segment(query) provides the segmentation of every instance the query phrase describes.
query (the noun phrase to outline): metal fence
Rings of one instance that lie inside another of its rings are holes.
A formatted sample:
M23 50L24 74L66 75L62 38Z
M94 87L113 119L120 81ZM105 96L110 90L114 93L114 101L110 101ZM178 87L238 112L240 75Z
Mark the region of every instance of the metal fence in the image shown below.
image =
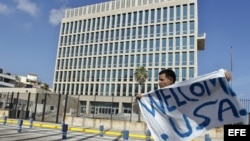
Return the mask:
M0 108L9 111L9 117L12 118L27 119L32 118L37 121L48 122L58 123L64 121L66 116L66 113L76 113L78 108L78 99L67 95L56 94L46 93L37 93L33 94L29 93L21 93L17 92L19 93L1 93L0 96Z
M0 109L8 110L9 112L8 118L13 118L26 119L33 118L33 120L45 122L60 123L65 120L66 114L67 116L76 117L90 118L101 119L119 120L134 121L141 121L141 115L139 115L139 107L137 102L133 101L130 103L123 103L123 108L128 110L124 113L118 113L118 109L119 103L113 101L114 97L109 97L111 98L110 102L104 102L90 101L89 109L85 109L87 104L86 101L79 101L79 96L64 95L60 94L50 93L33 93L25 92L27 93L21 92L23 93L15 92L17 93L11 92L6 93L0 92ZM89 112L85 111L89 110Z

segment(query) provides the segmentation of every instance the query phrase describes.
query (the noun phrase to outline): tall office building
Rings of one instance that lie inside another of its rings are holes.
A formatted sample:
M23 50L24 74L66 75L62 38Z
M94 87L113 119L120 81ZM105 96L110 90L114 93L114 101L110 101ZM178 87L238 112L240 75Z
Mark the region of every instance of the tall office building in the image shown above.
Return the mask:
M167 68L171 68L176 72L177 78L177 82L198 76L198 50L204 50L205 42L205 34L199 36L198 31L198 7L197 0L114 0L110 1L66 10L65 16L61 23L54 77L53 90L58 93L79 96L82 108L81 112L92 113L110 113L110 107L112 107L114 113L131 113L131 103L138 92L138 85L133 76L136 68L143 65L148 71L148 79L142 86L142 93L154 90L158 88L158 72L162 69Z

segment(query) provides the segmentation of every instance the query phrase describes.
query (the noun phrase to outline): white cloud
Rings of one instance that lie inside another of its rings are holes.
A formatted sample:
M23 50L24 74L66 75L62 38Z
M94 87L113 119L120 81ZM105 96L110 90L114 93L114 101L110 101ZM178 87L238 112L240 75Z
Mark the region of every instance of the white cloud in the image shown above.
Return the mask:
M9 7L7 5L0 3L0 14L7 14L11 11L9 11Z
M49 23L53 24L51 25L56 25L60 24L60 23L64 16L66 8L62 8L58 9L54 9L50 10L49 21Z
M37 16L38 12L38 8L36 4L37 3L32 2L29 0L16 0L17 4L17 8L22 11L26 12L35 17Z

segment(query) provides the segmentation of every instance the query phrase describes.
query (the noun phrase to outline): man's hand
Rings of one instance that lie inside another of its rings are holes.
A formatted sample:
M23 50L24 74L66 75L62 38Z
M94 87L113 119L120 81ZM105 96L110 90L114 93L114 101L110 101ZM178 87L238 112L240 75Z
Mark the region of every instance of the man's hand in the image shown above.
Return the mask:
M136 99L139 99L143 96L141 94L137 94L136 97Z
M227 80L228 81L230 81L232 78L231 74L226 70L225 69L224 73Z

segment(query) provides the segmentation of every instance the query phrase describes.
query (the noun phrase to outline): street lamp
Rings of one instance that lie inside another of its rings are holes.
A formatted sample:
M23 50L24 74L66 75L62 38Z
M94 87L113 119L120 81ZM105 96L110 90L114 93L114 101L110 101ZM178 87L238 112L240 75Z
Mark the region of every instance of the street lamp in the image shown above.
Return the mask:
M133 109L133 96L131 94L131 108L130 112L131 110L130 117L130 123L132 121L132 117Z
M66 112L67 108L68 96L68 92L66 95L65 102L63 103L64 107L64 112L63 119L63 123L65 123Z
M98 94L94 94L94 100L93 105L94 109L93 113L93 117L94 119L95 111L96 99L96 95Z
M114 98L114 94L112 94L112 98L111 109L111 119L112 121L113 109L113 104Z

